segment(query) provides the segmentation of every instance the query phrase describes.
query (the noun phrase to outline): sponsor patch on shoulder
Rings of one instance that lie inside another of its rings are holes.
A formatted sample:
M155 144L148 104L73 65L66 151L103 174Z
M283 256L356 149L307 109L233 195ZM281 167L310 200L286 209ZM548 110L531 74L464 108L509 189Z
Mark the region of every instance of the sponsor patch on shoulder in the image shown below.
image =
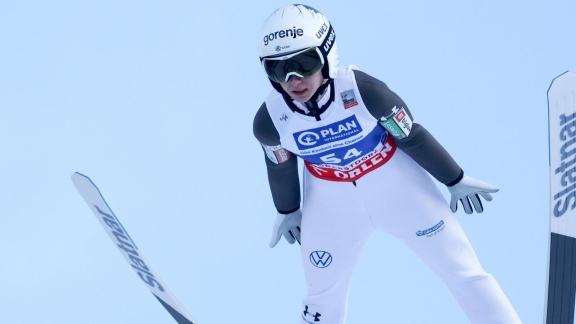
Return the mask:
M273 146L269 146L262 144L262 146L264 150L266 155L270 160L271 161L276 164L282 163L286 161L290 158L290 152L282 147L281 145Z
M413 125L413 123L405 108L401 108L393 107L391 115L381 118L380 123L392 136L399 139L407 137L410 133Z
M351 89L340 93L344 106L345 109L347 109L355 106L358 105L358 100L357 102L356 96L353 89Z

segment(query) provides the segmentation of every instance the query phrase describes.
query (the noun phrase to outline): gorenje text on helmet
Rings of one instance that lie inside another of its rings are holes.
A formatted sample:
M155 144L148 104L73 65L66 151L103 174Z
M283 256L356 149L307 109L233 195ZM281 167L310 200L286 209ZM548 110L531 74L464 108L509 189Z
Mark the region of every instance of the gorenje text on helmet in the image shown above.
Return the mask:
M296 27L291 28L293 29L289 29L277 31L264 36L263 40L265 45L267 45L272 41L276 39L281 38L290 37L295 38L298 36L302 36L304 35L304 31L300 28L296 29Z

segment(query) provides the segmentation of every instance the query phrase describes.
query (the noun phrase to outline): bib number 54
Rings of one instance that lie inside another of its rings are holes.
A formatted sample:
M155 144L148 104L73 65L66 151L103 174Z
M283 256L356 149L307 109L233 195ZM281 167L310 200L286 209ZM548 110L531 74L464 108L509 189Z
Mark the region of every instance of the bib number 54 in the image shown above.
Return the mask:
M362 152L363 151L359 151L355 148L352 148L347 151L345 155L341 158L337 157L335 152L321 157L320 158L324 163L329 164L338 164L342 162L342 161L361 156Z

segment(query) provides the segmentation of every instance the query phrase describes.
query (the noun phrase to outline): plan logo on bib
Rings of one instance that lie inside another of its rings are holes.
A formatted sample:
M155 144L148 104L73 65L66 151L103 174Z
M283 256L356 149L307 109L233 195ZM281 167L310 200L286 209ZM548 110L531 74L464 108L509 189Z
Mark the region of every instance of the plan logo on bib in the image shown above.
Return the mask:
M297 145L300 150L304 150L329 144L334 142L346 140L362 132L362 128L355 115L353 115L337 122L325 126L294 133L293 135Z

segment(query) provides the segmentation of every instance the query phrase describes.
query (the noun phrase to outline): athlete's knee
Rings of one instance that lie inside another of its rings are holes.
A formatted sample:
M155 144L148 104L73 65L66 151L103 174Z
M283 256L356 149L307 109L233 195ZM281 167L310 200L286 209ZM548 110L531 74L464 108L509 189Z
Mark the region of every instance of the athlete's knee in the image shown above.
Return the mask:
M447 268L437 271L437 273L441 279L450 284L463 285L471 284L485 280L493 280L492 275L484 270L481 266L474 266L463 269Z
M482 267L478 266L477 267L473 267L464 271L458 271L455 275L460 281L467 282L473 282L482 280L493 277L492 276L492 275L485 271Z

